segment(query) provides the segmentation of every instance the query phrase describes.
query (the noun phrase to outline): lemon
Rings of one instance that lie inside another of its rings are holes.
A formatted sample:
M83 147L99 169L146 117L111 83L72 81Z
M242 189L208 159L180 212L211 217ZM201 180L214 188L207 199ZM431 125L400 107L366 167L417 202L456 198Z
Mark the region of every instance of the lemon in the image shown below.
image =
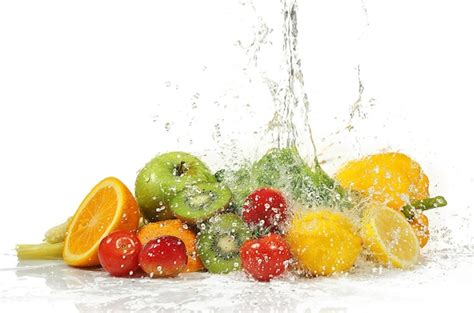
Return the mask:
M326 276L335 273L347 271L353 266L362 248L362 240L357 234L352 224L347 217L339 213L335 213L328 210L320 210L322 211L300 213L295 215L289 225L286 239L290 247L292 253L297 262L297 266L303 270L308 274L315 275L322 275Z
M418 262L420 255L420 250L419 241L413 229L403 215L397 211L381 204L371 204L363 214L362 227L361 233L364 245L370 252L372 257L381 263L399 268L409 268Z

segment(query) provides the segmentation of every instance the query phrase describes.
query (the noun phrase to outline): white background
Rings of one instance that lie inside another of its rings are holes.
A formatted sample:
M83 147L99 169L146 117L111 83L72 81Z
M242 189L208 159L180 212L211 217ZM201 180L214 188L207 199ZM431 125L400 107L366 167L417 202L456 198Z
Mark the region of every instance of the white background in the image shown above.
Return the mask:
M155 154L181 148L199 154L216 170L240 150L252 159L260 153L258 136L253 134L270 116L271 100L257 78L250 85L242 71L249 58L236 42L248 43L253 37L256 16L250 8L235 1L0 1L0 193L1 197L0 248L2 253L11 254L15 243L41 241L44 230L70 216L93 185L105 176L117 176L133 189L136 172ZM432 181L432 194L444 194L451 203L446 210L429 215L435 228L448 229L451 238L459 245L473 244L472 191L474 187L474 155L472 145L474 102L474 11L469 1L456 0L420 1L365 1L366 17L359 1L320 1L300 0L299 5L300 52L308 96L312 104L310 116L321 158L328 161L325 168L332 173L345 159L382 150L401 150L420 162ZM255 0L257 10L274 28L274 41L279 40L279 1ZM351 107L359 94L356 68L359 63L364 86L362 114L354 119L355 131L336 133L347 125ZM279 59L262 61L262 69L279 65ZM469 266L468 283L472 286L474 270ZM281 53L277 43L266 50ZM216 123L223 129L220 137L216 128Z

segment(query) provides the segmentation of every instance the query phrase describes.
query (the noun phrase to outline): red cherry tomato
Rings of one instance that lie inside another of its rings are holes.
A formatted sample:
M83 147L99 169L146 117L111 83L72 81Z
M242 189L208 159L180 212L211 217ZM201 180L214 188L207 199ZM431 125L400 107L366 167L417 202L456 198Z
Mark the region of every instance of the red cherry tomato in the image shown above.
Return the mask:
M98 255L101 266L109 273L114 276L131 276L135 271L139 269L138 259L142 246L138 238L133 233L126 231L116 231L103 238L99 246Z
M287 204L282 194L277 190L269 188L261 188L250 194L245 200L242 213L243 220L251 226L265 229L270 228L271 231L276 231L279 227L286 219Z
M139 263L142 269L151 277L172 277L176 276L186 268L187 260L187 251L184 242L179 238L172 236L161 236L148 242L142 250L139 256Z
M258 281L267 282L276 277L284 273L291 259L291 254L287 244L279 234L270 234L269 235L256 239L246 241L242 246L240 251L241 255L241 260L244 271Z

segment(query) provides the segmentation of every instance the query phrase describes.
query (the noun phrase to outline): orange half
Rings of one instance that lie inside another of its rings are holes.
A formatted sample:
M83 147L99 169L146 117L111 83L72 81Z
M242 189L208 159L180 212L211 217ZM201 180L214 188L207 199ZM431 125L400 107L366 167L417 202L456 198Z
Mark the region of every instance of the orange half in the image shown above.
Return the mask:
M124 230L126 231L137 230L140 216L138 204L129 189L119 180L113 177L108 177L97 184L85 198L76 212L68 228L65 240L65 245L63 253L63 257L66 264L74 266L85 267L100 265L98 258L98 249L100 242L104 237L117 230Z

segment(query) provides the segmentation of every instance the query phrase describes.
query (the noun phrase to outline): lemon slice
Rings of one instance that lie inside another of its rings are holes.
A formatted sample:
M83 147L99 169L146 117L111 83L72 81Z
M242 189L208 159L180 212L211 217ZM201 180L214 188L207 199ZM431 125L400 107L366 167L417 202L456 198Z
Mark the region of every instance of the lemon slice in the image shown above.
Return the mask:
M377 261L386 265L391 265L398 268L408 268L414 265L418 262L420 255L420 249L419 242L413 229L403 215L395 210L383 205L373 205L364 212L362 226L362 235L364 246L371 252L371 256Z

